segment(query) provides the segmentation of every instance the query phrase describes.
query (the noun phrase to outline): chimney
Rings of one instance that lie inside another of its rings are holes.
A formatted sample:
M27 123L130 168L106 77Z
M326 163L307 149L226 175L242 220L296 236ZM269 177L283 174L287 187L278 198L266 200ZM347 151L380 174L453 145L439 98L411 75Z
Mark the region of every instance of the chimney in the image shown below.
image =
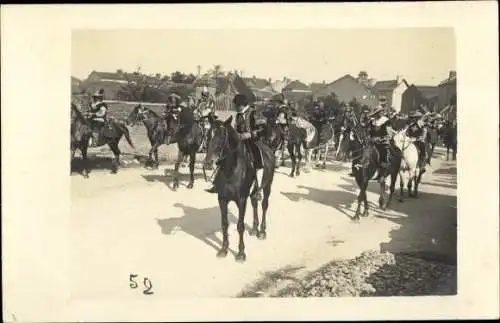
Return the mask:
M396 78L397 84L399 84L400 80L400 75L397 75Z
M268 83L271 84L272 82L272 78L268 78Z
M451 79L455 77L456 77L456 71L450 71L449 74L449 79Z

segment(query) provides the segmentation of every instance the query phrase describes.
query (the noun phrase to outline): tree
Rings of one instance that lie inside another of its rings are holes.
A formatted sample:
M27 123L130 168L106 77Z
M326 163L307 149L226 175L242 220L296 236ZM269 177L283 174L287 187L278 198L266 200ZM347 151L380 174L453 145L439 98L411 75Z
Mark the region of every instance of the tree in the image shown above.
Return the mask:
M127 83L121 86L118 92L118 98L122 100L133 101L160 102L164 100L161 89L163 87L164 83L163 79L155 77L148 76L140 72L140 67L132 73L123 74Z

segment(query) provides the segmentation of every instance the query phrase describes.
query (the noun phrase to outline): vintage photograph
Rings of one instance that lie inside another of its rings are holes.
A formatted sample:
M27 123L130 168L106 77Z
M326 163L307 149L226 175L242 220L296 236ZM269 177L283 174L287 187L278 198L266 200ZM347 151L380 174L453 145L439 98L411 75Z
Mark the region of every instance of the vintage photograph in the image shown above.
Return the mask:
M152 298L343 297L456 295L457 291L457 159L457 89L456 42L454 28L388 28L382 29L228 29L213 30L151 29L108 30L102 29L74 29L71 34L71 134L70 288L73 299L121 299L141 294Z

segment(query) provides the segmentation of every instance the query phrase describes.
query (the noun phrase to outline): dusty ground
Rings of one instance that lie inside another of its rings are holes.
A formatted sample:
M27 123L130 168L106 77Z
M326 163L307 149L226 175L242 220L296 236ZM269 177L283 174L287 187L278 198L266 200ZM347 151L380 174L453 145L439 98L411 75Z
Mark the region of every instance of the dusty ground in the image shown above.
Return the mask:
M176 193L170 189L172 164L163 164L156 172L137 167L124 168L117 176L96 169L87 180L77 175L72 176L71 244L72 296L76 298L117 298L144 297L139 290L129 288L129 274L135 274L152 280L153 298L176 297L231 297L256 294L266 295L333 260L352 259L367 250L406 252L450 263L456 262L456 163L442 161L442 150L438 149L432 167L424 176L420 197L399 203L396 196L390 211L382 212L374 207L370 217L362 219L360 223L353 223L350 218L354 213L356 190L353 180L347 176L348 166L331 162L325 170L314 170L294 179L288 177L289 167L280 168L276 177L270 201L267 241L262 241L246 235L247 263L235 263L232 253L225 260L214 257L221 241L219 212L216 197L203 191L209 185L203 181L201 169L196 168L197 180L193 190L186 189L187 176ZM230 248L233 252L237 248L236 208L230 205ZM368 197L373 207L377 200L378 184L372 182ZM251 225L251 209L249 205L245 223Z

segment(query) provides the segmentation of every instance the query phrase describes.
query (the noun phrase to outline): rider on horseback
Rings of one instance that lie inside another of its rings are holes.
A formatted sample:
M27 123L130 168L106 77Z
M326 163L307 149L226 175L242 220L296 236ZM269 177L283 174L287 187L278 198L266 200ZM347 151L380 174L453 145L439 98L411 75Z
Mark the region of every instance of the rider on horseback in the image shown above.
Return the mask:
M200 151L206 150L208 143L208 132L210 128L210 124L208 120L214 117L215 111L215 101L208 91L207 87L203 87L200 100L199 100L197 108L197 114L199 121L202 126L203 138L203 143L200 147Z
M239 135L240 140L244 141L251 155L256 173L256 193L258 197L260 194L263 177L263 167L262 154L259 147L256 143L258 139L258 129L256 125L255 114L255 109L249 105L247 97L241 93L234 96L233 102L236 106L237 110L236 121L236 130ZM216 193L217 191L215 184L212 188L205 190L210 193Z
M89 117L90 122L92 129L92 134L90 146L95 148L99 143L100 139L100 134L106 123L107 119L107 112L108 108L105 102L103 102L104 98L104 89L101 89L92 95L92 103L90 108Z
M368 131L372 141L379 153L380 157L380 168L377 180L381 178L385 174L389 168L391 159L391 145L390 140L395 132L391 127L389 118L385 115L383 106L380 106L367 116L371 118L369 123L369 127Z
M370 109L367 105L363 105L361 109L361 112L359 120L360 124L360 126L364 128L368 126L369 122L369 118L368 115L370 111Z
M430 163L427 152L426 146L427 130L425 126L424 118L425 116L421 112L417 110L412 113L409 117L409 125L407 130L406 135L413 140L419 152L420 157L420 161L426 161L426 163ZM424 171L425 169L424 163L421 163Z
M326 117L326 112L324 108L324 103L318 100L320 99L316 98L316 96L313 100L313 109L311 112L310 118L310 122L314 125L318 132L318 134L321 130L321 128L325 121Z

